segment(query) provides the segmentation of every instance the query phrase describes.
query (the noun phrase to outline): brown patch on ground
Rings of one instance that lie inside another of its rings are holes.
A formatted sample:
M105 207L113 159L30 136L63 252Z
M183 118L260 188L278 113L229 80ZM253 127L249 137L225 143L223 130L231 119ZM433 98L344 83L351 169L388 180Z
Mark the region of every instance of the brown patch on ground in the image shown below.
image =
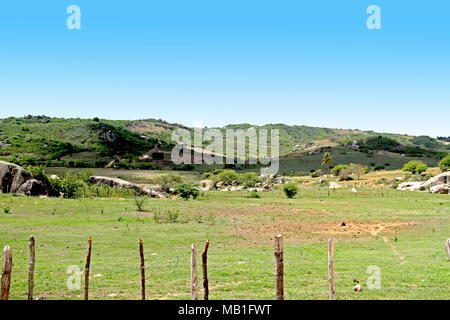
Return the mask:
M247 238L264 239L270 238L276 234L281 233L288 240L300 240L306 238L308 234L340 235L355 236L377 236L383 233L393 233L402 228L413 226L417 224L416 222L405 222L361 221L345 221L345 225L341 222L324 222L322 223L314 222L286 221L276 222L257 223L253 223L238 227L238 232Z

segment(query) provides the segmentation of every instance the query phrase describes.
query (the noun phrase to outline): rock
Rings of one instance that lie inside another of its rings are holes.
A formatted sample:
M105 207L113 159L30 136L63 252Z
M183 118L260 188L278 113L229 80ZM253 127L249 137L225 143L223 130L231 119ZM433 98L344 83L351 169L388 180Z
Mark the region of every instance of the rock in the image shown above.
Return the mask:
M202 180L201 182L200 180L201 190L204 191L210 191L215 189L215 182L211 180Z
M430 188L430 192L432 193L439 194L450 194L450 184L439 184L441 185L436 185Z
M41 182L35 179L31 179L22 184L17 191L18 194L22 194L28 196L44 196L48 195L48 191L45 185Z
M91 176L91 183L98 185L106 185L114 188L133 189L142 193L145 195L149 195L153 197L163 198L167 198L169 195L158 188L146 187L141 187L140 185L130 182L121 179L101 176Z
M355 292L359 292L362 291L362 287L361 284L356 284L358 285L355 285L353 289Z
M232 186L229 190L233 192L237 191L241 191L245 189L245 187L243 186Z
M400 184L397 189L399 190L406 191L417 191L421 189L423 182L404 182Z
M356 188L354 186L351 190L351 192L356 193L358 192Z
M329 189L334 189L341 188L341 185L338 184L334 182L330 182L329 187Z
M224 184L222 181L218 181L220 182L217 182L216 187L219 188L225 185Z
M450 184L450 170L449 172L445 172L438 175L424 182L423 181L422 187L426 189L429 189L434 186L445 184Z
M32 174L23 168L17 165L3 161L0 161L0 193L17 193L21 185L27 181L33 179Z

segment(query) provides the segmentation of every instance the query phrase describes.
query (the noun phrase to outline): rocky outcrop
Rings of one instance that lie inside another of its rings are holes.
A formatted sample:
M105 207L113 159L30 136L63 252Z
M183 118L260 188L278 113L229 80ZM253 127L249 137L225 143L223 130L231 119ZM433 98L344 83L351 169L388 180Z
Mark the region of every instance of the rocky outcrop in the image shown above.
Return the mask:
M450 184L450 172L444 172L424 182L405 182L400 184L397 189L405 191L422 191L429 190L433 193L440 193L448 194L448 192L445 192L445 186ZM442 186L439 188L433 188L438 186ZM438 192L434 191L441 190Z
M41 182L35 179L31 179L22 184L19 188L17 192L17 193L22 194L28 196L40 196L47 195L48 191L45 185Z
M48 191L45 185L44 185L33 177L33 175L22 167L15 164L9 163L4 161L0 161L0 193L12 193L21 194L29 196L39 196L48 195Z
M430 192L432 193L439 194L449 194L450 192L450 184L439 184L441 185L436 185L430 188Z
M420 190L423 183L424 182L406 182L399 184L399 185L397 189L399 190L406 191L416 191Z
M444 172L424 182L422 185L423 188L428 189L434 186L445 184L450 184L450 172Z
M168 194L162 191L155 188L143 187L137 184L117 178L106 177L102 176L91 176L91 183L98 185L105 185L113 188L132 189L137 191L145 195L148 195L154 197L163 198L167 198Z
M330 182L329 187L329 189L334 189L341 188L341 185L338 184L334 182Z
M212 180L204 180L200 181L201 190L204 191L210 191L216 189L215 182Z
M0 161L0 193L18 193L19 187L27 181L33 178L32 174L23 168L17 165L8 162Z

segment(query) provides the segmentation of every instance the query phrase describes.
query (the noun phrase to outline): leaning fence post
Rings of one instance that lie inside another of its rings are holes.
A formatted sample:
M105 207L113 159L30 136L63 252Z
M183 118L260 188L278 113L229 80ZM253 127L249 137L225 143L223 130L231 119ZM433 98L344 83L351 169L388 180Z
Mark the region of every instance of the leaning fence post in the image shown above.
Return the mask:
M204 300L208 300L209 298L208 275L207 277L207 254L209 246L210 241L208 240L207 240L204 251L203 250L202 257L203 277L204 296Z
M35 238L31 235L29 239L30 259L29 263L28 282L28 300L33 300L34 284L35 261Z
M279 234L275 236L275 248L274 253L276 262L275 264L276 266L275 270L276 282L276 293L275 300L284 300L284 272L283 249L283 238L281 234Z
M88 249L86 261L85 270L85 300L88 300L89 292L89 277L90 265L92 246L92 241L91 237L89 237L88 242Z
M2 263L2 267L1 288L1 300L8 300L9 298L10 285L12 268L12 255L11 250L9 246L5 246L4 251L3 249Z
M445 246L448 256L448 259L450 259L450 239L447 239Z
M335 296L334 275L334 241L333 237L330 237L328 243L328 272L329 288L330 300L335 300Z
M195 244L191 244L191 274L190 278L191 292L191 300L197 300L198 298L197 277L197 249Z
M141 277L141 288L142 300L145 300L145 263L144 256L143 243L142 239L139 239L140 258L141 264L140 263Z

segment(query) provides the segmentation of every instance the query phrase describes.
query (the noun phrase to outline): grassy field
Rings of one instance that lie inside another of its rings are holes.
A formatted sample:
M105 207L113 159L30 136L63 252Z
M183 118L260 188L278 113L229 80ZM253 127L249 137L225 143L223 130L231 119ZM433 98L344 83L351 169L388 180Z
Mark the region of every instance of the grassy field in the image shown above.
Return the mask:
M276 233L283 233L285 240L285 293L287 299L328 299L327 264L327 240L332 234L337 240L335 257L336 287L336 299L450 299L450 264L444 249L444 241L450 237L450 198L446 195L404 192L387 189L364 188L355 196L347 187L331 192L310 182L300 184L300 193L293 199L288 199L279 191L261 194L261 199L247 198L247 192L209 192L195 201L184 201L177 199L150 199L142 212L137 212L133 198L62 199L18 197L0 194L0 246L11 245L14 261L11 290L11 299L26 299L28 258L28 236L35 235L37 245L35 296L44 299L83 299L82 290L68 290L66 283L68 278L67 269L75 264L83 271L88 237L93 237L93 253L91 265L90 299L138 299L140 295L140 284L138 239L143 238L146 258L147 294L150 299L189 299L190 243L197 243L201 252L206 239L211 241L209 256L210 299L274 299L274 267L273 238ZM366 282L369 276L367 268L375 265L381 269L381 289L367 289ZM179 213L175 223L156 223L154 217L164 215L169 209ZM364 288L361 292L353 292L353 279L358 279Z

